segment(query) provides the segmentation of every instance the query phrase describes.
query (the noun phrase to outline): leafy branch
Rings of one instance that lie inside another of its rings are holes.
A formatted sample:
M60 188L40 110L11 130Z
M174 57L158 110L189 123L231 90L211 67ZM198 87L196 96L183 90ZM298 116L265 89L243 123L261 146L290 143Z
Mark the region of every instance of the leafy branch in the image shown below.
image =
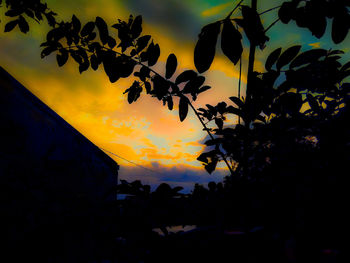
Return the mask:
M47 4L40 1L42 0L28 0L24 1L8 0L3 1L1 0L0 5L1 6L3 2L8 10L5 12L5 16L11 18L12 20L6 23L4 32L11 32L17 25L22 33L27 33L29 30L29 25L26 18L32 19L38 23L44 20L44 16L51 27L53 27L57 24L55 17L57 14L48 8Z

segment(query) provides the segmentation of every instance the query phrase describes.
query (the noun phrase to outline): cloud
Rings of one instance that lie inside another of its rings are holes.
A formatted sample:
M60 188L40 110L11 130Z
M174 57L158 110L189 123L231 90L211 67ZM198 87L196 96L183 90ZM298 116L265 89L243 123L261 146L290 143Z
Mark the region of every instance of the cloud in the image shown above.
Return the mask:
M226 3L216 6L210 8L205 10L201 13L202 16L207 17L217 15L221 13L225 10L230 6L232 6L232 1L227 3Z
M123 3L127 9L129 9L133 14L137 15L141 14L148 25L149 24L158 27L163 27L175 37L178 39L190 39L194 36L198 34L198 27L200 27L199 22L196 18L199 15L189 8L189 7L186 1L168 0L169 1L159 0L152 0L148 1L142 0L134 0L132 1L124 1Z
M320 48L321 44L320 42L317 42L308 44L310 46L314 48Z
M203 168L197 168L185 165L179 165L170 167L162 165L158 163L153 163L153 167L151 168L154 172L137 167L125 166L121 165L119 173L119 179L123 179L129 182L136 180L140 180L144 184L150 184L153 191L160 183L165 182L173 187L178 186L184 187L184 190L181 192L188 193L193 189L195 183L203 184L205 187L211 181L219 182L223 180L224 176L228 174L225 170L219 169L211 175L206 172Z

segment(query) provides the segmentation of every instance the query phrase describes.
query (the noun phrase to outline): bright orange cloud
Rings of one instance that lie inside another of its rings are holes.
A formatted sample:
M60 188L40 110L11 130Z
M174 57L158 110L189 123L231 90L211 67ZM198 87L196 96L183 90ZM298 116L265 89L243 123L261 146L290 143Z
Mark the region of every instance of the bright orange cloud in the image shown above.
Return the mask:
M219 14L230 6L234 6L233 5L231 0L230 2L226 3L216 6L213 7L206 10L201 13L201 15L205 17L217 15Z

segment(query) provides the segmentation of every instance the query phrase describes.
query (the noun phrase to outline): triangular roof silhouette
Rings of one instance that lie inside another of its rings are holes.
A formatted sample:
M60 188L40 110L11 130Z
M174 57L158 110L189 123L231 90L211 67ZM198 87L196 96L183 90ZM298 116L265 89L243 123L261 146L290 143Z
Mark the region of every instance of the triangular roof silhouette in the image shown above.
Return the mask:
M104 228L97 219L102 217L113 218L111 210L105 210L106 205L115 201L115 188L117 184L118 164L34 95L0 66L0 180L2 187L0 200L5 200L3 205L2 216L5 221L0 227L1 233L6 232L5 238L8 243L4 249L13 258L13 262L20 262L22 255L28 262L32 255L36 262L55 262L57 254L60 262L88 262L96 251L98 242L93 234ZM38 256L37 247L41 251ZM15 253L22 249L23 253Z

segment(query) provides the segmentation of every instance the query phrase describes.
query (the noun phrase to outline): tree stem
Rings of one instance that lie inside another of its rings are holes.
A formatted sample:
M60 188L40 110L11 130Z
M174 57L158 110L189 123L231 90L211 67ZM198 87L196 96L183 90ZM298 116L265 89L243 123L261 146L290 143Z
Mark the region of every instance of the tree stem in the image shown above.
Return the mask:
M252 90L251 84L252 86L254 71L255 54L256 50L256 42L251 40L250 45L249 55L248 68L247 77L246 94L246 98L245 103L248 107L249 108L251 104L252 97L251 92L252 94L251 88ZM247 178L248 162L248 152L249 144L248 139L248 135L247 133L245 137L243 140L243 162L242 160L243 176ZM257 9L257 0L252 0L251 3L251 8L256 11ZM248 118L246 122L244 124L246 128L246 132L248 133L250 128L250 119Z
M241 96L241 85L242 69L242 56L241 54L239 69L239 76L238 91L238 97L240 100ZM240 124L240 120L241 118L238 114L238 124ZM239 108L240 109L241 109L240 105Z
M255 41L251 41L250 44L249 56L248 67L247 78L246 97L246 103L251 101L251 86L254 69L255 55L256 49L256 45ZM252 0L252 9L257 10L257 0ZM249 123L246 124L249 125Z

